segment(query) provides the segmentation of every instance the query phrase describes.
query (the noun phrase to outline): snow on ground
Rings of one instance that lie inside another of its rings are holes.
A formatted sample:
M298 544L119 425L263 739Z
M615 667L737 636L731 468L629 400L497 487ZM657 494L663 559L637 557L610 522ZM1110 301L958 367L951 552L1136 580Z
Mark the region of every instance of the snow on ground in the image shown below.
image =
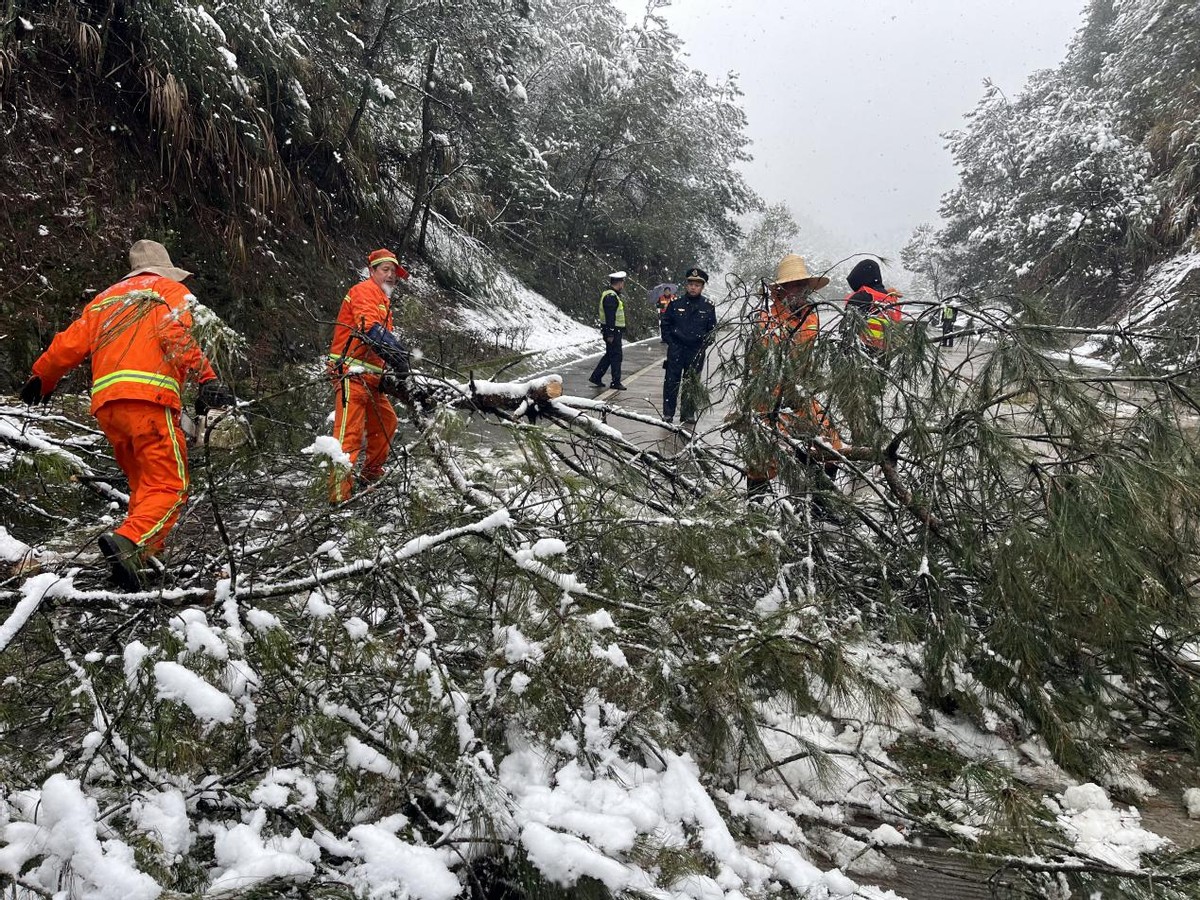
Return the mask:
M1138 869L1141 855L1162 849L1171 843L1167 839L1140 828L1140 815L1134 806L1125 812L1115 809L1105 790L1096 784L1087 783L1070 787L1061 795L1061 802L1047 801L1056 816L1060 827L1073 842L1077 850L1116 868L1134 872Z
M1183 791L1183 800L1189 819L1200 819L1200 788L1189 788Z
M1174 300L1173 293L1191 273L1200 268L1200 251L1178 255L1152 268L1148 273L1142 286L1137 293L1135 304L1121 322L1126 327L1142 329L1151 327L1171 309Z
M549 299L527 287L500 265L488 247L463 233L445 220L437 218L430 221L428 250L441 269L452 273L461 283L473 285L473 297L463 297L458 312L468 330L481 338L513 351L536 354L538 363L544 366L601 350L599 329L572 319Z
M0 562L9 563L15 563L34 553L33 548L11 536L5 526L0 526Z
M488 296L481 298L477 306L461 306L460 314L469 327L481 336L515 333L515 348L545 354L544 359L561 359L584 354L600 347L599 329L578 323L546 298L526 287L506 272L496 272L488 286Z
M1175 326L1174 321L1181 313L1187 315L1185 307L1188 296L1186 292L1180 293L1186 281L1200 270L1200 251L1181 253L1150 268L1131 301L1129 311L1111 326L1136 332L1162 331L1169 334ZM1081 362L1080 357L1093 356L1106 352L1108 343L1103 335L1094 335L1073 349L1074 361ZM1145 354L1157 342L1148 338L1132 338L1132 344Z

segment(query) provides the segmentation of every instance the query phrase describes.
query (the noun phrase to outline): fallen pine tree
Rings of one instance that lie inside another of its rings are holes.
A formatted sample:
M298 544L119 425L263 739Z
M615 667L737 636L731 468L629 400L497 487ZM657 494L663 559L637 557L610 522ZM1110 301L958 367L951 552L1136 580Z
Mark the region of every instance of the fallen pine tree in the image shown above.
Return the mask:
M195 496L155 590L132 596L110 591L89 546L113 503L80 486L112 467L73 400L50 416L0 409L0 474L13 515L6 536L42 556L45 572L10 576L0 587L7 609L0 633L3 806L0 869L20 897L66 890L90 897L116 883L131 897L260 892L448 898L508 884L525 893L570 889L667 897L776 891L794 896L885 895L868 887L924 843L972 860L980 875L1043 895L1064 885L1136 896L1189 896L1197 876L1111 794L1149 790L1122 746L1187 747L1196 737L1189 657L1194 626L1196 461L1167 375L1119 395L1046 360L1043 346L1018 329L996 329L969 377L912 332L884 373L821 349L788 375L823 397L849 444L840 450L759 421L719 446L692 444L676 455L635 447L619 423L644 417L615 405L564 396L556 378L504 384L469 378L414 378L403 431L386 478L335 509L322 502L329 455L300 455L316 428L279 424L311 391L245 406L260 436L253 449L196 458ZM746 504L740 476L748 453L771 453L779 475L767 503ZM738 371L745 343L724 348L736 409L754 410L755 378ZM460 441L464 417L482 413L498 424L497 441ZM797 440L809 458L842 466L834 481L797 458Z

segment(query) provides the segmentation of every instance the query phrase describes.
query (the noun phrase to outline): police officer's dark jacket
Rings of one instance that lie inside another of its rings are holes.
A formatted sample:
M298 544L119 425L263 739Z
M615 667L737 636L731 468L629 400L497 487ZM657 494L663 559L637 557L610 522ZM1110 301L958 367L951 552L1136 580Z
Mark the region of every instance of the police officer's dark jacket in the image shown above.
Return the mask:
M716 327L717 321L715 307L705 296L701 295L693 298L685 294L674 299L663 314L662 327L662 337L669 345L678 343L692 347L699 345L707 340Z

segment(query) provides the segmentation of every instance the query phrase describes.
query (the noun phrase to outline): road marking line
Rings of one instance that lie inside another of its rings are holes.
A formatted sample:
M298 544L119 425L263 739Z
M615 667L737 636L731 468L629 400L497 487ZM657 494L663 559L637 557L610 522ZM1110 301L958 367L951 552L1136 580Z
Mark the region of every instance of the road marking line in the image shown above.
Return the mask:
M627 386L641 376L655 368L662 366L662 360L659 360L644 367L625 379L623 383ZM605 399L623 392L608 389L597 395L597 399Z

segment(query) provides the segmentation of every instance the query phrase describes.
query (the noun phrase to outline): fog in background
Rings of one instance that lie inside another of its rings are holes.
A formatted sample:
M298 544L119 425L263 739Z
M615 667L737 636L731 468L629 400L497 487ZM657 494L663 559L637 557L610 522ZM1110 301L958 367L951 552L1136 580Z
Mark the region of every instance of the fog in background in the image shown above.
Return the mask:
M1081 19L1086 0L730 0L677 0L660 13L683 42L692 65L717 79L732 71L739 75L755 160L745 168L750 185L769 203L786 202L803 226L801 249L818 249L835 259L858 250L895 255L918 223L936 220L940 195L956 184L955 172L941 134L958 127L983 93L983 80L990 78L1011 96L1034 70L1059 64ZM645 10L645 0L616 0L632 21L640 21Z

